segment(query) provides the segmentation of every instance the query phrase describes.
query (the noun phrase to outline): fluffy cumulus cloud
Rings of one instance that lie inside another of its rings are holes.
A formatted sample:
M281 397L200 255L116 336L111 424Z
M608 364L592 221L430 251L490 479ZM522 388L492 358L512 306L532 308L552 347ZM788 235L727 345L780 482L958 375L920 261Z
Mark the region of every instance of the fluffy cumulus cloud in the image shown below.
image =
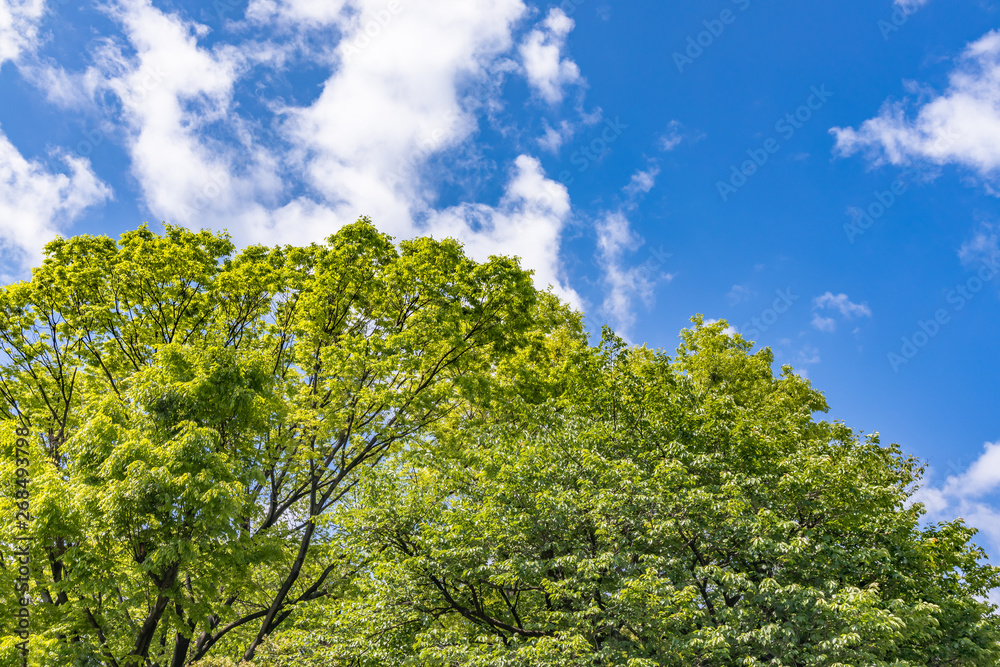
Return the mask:
M233 114L232 99L235 82L246 65L234 47L221 46L212 51L199 47L199 39L208 33L206 27L154 7L149 0L123 0L108 8L109 14L123 27L121 41L107 43L97 55L104 78L102 85L118 98L134 175L147 206L160 219L182 224L246 227L265 215L258 201L274 194L280 186L274 176L274 158L240 131L238 118ZM230 133L237 137L234 144L211 138Z
M117 100L110 112L124 134L131 172L145 205L157 220L230 230L240 243L300 243L320 239L361 215L370 215L382 229L400 238L423 233L459 237L474 256L503 253L520 256L540 287L550 286L577 306L581 301L568 285L559 261L561 234L572 213L567 190L545 176L537 159L524 154L509 165L505 192L496 204L465 203L441 209L431 162L462 157L502 77L519 69L511 57L524 56L523 74L547 96L577 78L574 65L560 56L573 22L556 10L533 28L519 50L516 33L528 12L522 0L471 3L460 0L348 0L333 2L305 0L252 0L243 15L225 3L225 17L238 28L208 40L212 30L185 15L144 0L116 0L103 7L121 33L97 44L86 72L49 71L45 76L63 79L65 90L89 90ZM251 82L279 78L304 65L328 71L314 98L295 103L265 92L256 97L265 112L249 113L239 95ZM557 70L546 75L545 61L555 48ZM555 135L572 131L559 120Z
M989 183L995 183L1000 169L1000 31L993 31L967 46L949 77L949 84L946 90L927 99L912 112L906 102L887 102L877 116L864 122L857 128L834 127L831 131L836 138L836 151L843 156L863 151L878 163L904 164L916 161L939 165L956 164L971 169Z
M504 0L484 4L450 0L414 0L390 20L377 21L386 4L367 0L355 4L354 29L346 33L338 48L340 66L325 83L319 97L308 107L288 109L285 130L295 160L293 166L334 216L345 220L366 212L391 234L412 234L414 218L427 211L435 195L421 179L421 168L432 158L456 148L476 130L475 110L463 98L462 82L488 80L493 63L512 46L512 27L526 10L520 0ZM368 41L359 39L367 25L385 25Z
M535 92L544 100L550 104L556 104L563 99L566 86L579 82L581 78L579 69L575 62L563 56L566 40L575 23L559 8L553 8L539 27L531 32L520 46L519 50L526 75Z
M124 144L132 181L152 219L230 231L239 243L303 243L321 239L364 214L397 239L426 233L459 238L478 259L497 253L518 255L542 289L549 286L576 306L583 306L568 282L560 260L561 242L573 212L566 187L547 178L538 159L526 153L489 169L502 178L502 194L485 204L476 195L490 186L472 179L466 184L455 166L477 162L474 140L483 118L495 118L505 77L522 75L540 98L554 105L581 79L578 67L564 54L573 22L558 8L532 21L524 0L492 0L486 4L456 0L252 0L245 8L226 0L207 13L193 14L154 0L110 0L99 7L119 30L90 44L86 68L72 72L39 58L24 66L52 103L69 111L100 112L109 137ZM30 231L0 228L6 244L32 248L89 206L111 196L85 160L65 158L67 173L49 172L40 162L24 160L1 134L7 176L0 180L0 209L30 211ZM0 54L10 59L30 51L45 7L41 1L0 0ZM540 148L555 152L582 121L568 120L547 107ZM304 71L323 76L311 95L287 99L276 84ZM467 194L445 205L439 202L443 183L459 184ZM192 18L217 15L224 25L213 29ZM653 186L654 170L633 184L640 191Z
M35 260L45 242L67 227L88 207L99 203L110 197L110 191L95 175L86 159L57 152L53 157L65 167L62 171L52 170L40 160L26 158L0 129L0 253L5 259L4 271L16 271ZM0 0L0 69L9 61L17 63L22 56L34 50L45 8L42 0Z
M829 291L824 294L813 299L813 312L812 326L822 332L833 333L836 329L836 319L825 314L826 311L832 311L839 314L845 319L850 320L861 317L872 317L872 311L866 303L859 304L852 302L846 294L842 293L835 295Z

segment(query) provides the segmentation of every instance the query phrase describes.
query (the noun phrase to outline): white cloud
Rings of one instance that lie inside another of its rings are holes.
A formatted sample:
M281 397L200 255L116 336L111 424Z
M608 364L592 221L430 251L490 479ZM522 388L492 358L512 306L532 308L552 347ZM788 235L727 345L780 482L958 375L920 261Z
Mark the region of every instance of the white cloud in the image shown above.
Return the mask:
M342 13L346 0L251 0L248 6L246 14L247 18L253 22L263 24L275 21L309 27L320 27L339 22L343 19Z
M905 164L914 161L925 161L936 165L957 164L972 169L987 180L994 180L1000 168L1000 31L993 31L967 46L958 64L950 75L947 90L923 103L912 118L907 116L907 104L886 102L878 116L866 121L857 129L836 127L831 129L836 138L836 151L843 156L866 150L877 163Z
M564 98L564 86L580 82L581 78L579 69L575 62L562 56L567 37L575 24L560 8L553 8L539 28L532 31L521 45L519 50L527 79L537 94L550 104L557 104Z
M960 475L949 477L942 492L946 496L956 496L964 498L975 498L994 491L1000 488L1000 443L985 443L984 451L976 461L964 472Z
M839 311L845 318L849 319L862 316L869 317L873 316L868 304L858 304L851 302L848 296L843 293L836 295L828 291L828 292L813 299L814 308L821 309L831 309Z
M564 143L574 134L575 130L573 124L566 120L562 120L553 128L547 120L543 119L544 134L538 141L541 146L546 150L553 153L557 153Z
M44 94L48 102L64 109L80 109L94 106L96 93L103 82L103 78L98 70L92 67L81 73L70 73L62 67L51 62L42 62L21 63L21 70L25 77Z
M232 105L234 85L248 64L237 48L221 45L211 51L200 47L198 41L208 33L207 27L155 8L149 0L121 0L107 9L110 16L121 24L127 44L110 42L96 54L104 79L101 86L113 92L120 101L132 171L145 203L156 218L174 223L231 229L240 240L246 240L245 229L269 215L259 201L276 197L282 189L276 159L254 141ZM232 136L236 146L210 136Z
M45 12L45 0L0 0L0 68L7 60L16 61L23 52L33 50L37 44L40 22Z
M849 320L859 317L872 317L872 311L866 303L862 304L853 303L845 293L835 295L829 291L824 294L813 299L813 311L832 310L839 312L841 316ZM836 330L836 322L833 318L824 316L815 311L811 323L814 328L822 332L831 333Z
M513 48L513 29L527 11L521 0L469 3L464 0L409 0L399 12L383 0L354 0L347 7L352 13L336 52L340 65L326 82L318 99L307 107L286 109L285 137L291 145L291 170L301 175L312 189L311 197L300 197L254 227L251 235L264 241L294 229L315 239L364 214L370 215L379 227L399 238L425 233L461 239L470 255L479 259L500 253L520 256L541 289L552 284L557 294L578 308L583 303L568 284L559 259L562 232L572 213L567 188L546 178L537 159L523 154L515 160L502 200L495 206L469 202L438 211L434 206L436 190L426 178L425 167L431 159L448 154L454 156L477 130L476 105L490 106L491 100L470 100L464 85L487 81L497 68L504 69L503 55ZM549 21L549 28L557 32L568 27ZM367 26L376 37L363 39ZM572 131L560 125L558 132Z
M394 13L378 0L355 0L348 5L291 1L253 3L247 12L253 20L276 20L289 29L335 23L342 37L333 52L339 64L314 103L304 107L284 106L276 110L283 121L279 145L264 146L255 136L254 127L233 106L234 87L251 65L242 50L224 44L209 51L198 44L208 29L176 14L163 13L147 0L121 0L110 12L122 24L130 49L121 44L104 50L100 58L110 88L121 98L124 115L132 130L129 142L133 170L147 205L157 217L180 223L230 228L242 242L304 242L321 238L366 213L388 232L402 237L415 233L414 212L424 211L433 195L421 189L418 176L428 158L460 143L475 129L475 120L461 105L459 80L482 78L493 59L512 45L510 29L525 10L520 0L500 0L486 9L456 0L416 0ZM379 25L380 35L357 54L358 39L369 25ZM306 191L288 202L286 194L290 182L305 180ZM233 140L227 143L210 137L221 133Z
M635 208L637 198L651 190L660 169L655 164L646 170L638 170L623 189L626 199L616 210L607 212L597 221L597 261L602 271L606 294L600 311L611 319L619 334L628 339L627 331L637 320L632 303L638 298L648 306L653 302L655 284L660 280L672 281L675 275L662 271L664 261L671 256L662 249L651 250L645 262L637 266L625 267L625 253L637 250L643 243L639 236L632 231L626 212Z
M623 190L628 197L633 198L639 195L648 193L655 186L656 178L660 172L659 167L654 164L648 170L637 170L632 176L629 183Z
M968 265L976 264L982 261L990 261L1000 255L1000 236L994 225L983 224L976 232L970 240L962 244L958 252L959 257L963 264Z
M818 313L814 313L811 323L813 327L822 332L831 333L835 331L836 327L836 322L833 318L823 317Z
M347 59L345 52L357 33L347 33L338 47L342 64L326 82L318 99L306 108L287 109L286 135L292 146L293 168L299 171L336 218L346 222L366 212L387 232L400 236L414 233L414 217L426 213L435 195L421 179L422 168L430 158L457 148L477 130L476 117L463 96L462 81L486 80L495 61L512 46L511 28L526 10L520 0L501 0L489 4L469 3L462 0L414 0L359 54ZM352 5L357 12L356 26L362 26L384 8L382 2L363 0ZM260 229L259 234L273 234L272 229Z
M68 173L51 172L38 161L29 161L14 147L4 134L0 131L0 246L6 255L9 250L25 264L35 263L44 245L65 228L87 208L109 199L112 193L90 169L89 161L63 153L58 156L68 168ZM7 270L16 268L8 265Z
M659 138L658 143L661 150L667 152L671 151L681 144L684 138L681 132L681 122L674 120L668 124L668 128Z

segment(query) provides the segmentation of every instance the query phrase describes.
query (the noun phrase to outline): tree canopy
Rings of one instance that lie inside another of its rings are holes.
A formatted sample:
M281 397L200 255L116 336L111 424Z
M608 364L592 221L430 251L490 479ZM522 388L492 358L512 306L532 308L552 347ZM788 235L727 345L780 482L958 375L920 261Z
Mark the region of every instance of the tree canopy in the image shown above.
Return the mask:
M788 366L775 373L772 353L697 317L674 354L627 345L610 331L590 346L580 317L548 292L539 292L512 258L472 262L454 241L391 241L362 219L318 246L235 250L227 237L169 227L162 237L142 228L115 241L90 236L54 241L30 280L0 292L4 445L0 500L5 516L15 512L14 428L31 431L32 658L42 664L232 667L243 661L269 666L778 666L997 665L1000 660L1000 622L984 595L1000 584L1000 569L987 565L970 528L960 521L926 525L912 495L923 473L920 462L869 434L821 419L826 399ZM13 663L15 639L5 630L0 659ZM0 596L10 596L15 568L6 560ZM14 544L13 521L4 521L0 544Z
M560 400L518 409L454 433L448 444L400 454L395 465L376 470L343 518L356 551L378 555L373 576L360 581L357 596L324 603L325 614L335 619L320 664L537 665L997 665L1000 629L989 605L978 599L999 582L997 569L980 563L983 553L968 542L975 533L960 521L922 529L920 506L906 503L921 472L917 461L839 424L813 420L813 412L827 408L823 397L789 369L774 378L768 349L750 355L750 345L702 323L685 333L676 358L606 339Z
M514 260L496 257L479 264L465 257L458 242L422 238L397 245L364 220L341 229L324 244L279 248L251 247L237 254L227 236L169 226L161 237L144 227L114 240L86 235L51 242L31 279L0 291L0 343L6 358L0 383L0 419L31 431L32 531L33 654L52 666L96 659L110 665L149 664L180 666L218 649L252 658L261 641L280 627L294 607L326 595L345 574L325 518L357 480L357 472L450 413L463 395L474 391L528 330L537 296L528 275ZM13 501L13 465L5 469L4 490ZM13 522L5 522L3 544L13 544Z

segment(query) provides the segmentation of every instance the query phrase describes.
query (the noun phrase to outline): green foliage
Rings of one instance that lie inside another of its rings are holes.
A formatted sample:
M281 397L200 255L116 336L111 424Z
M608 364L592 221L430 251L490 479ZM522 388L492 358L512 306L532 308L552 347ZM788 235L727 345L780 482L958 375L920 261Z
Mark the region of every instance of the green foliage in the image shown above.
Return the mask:
M31 279L0 290L0 548L0 602L14 610L19 466L30 472L32 665L181 667L598 666L995 666L1000 658L1000 628L994 608L982 599L1000 580L962 521L922 526L922 508L910 500L923 470L895 446L816 417L827 409L825 398L788 367L775 376L771 353L696 317L674 356L628 345L607 331L600 346L590 347L580 317L550 293L537 293L515 259L469 260L457 242L422 238L395 244L364 219L309 247L235 249L226 236L168 226L163 236L141 227L118 240L86 236L53 241ZM0 667L20 665L13 616L0 617ZM16 429L26 433L27 458L17 452Z
M338 592L360 564L344 551L328 518L361 472L454 413L522 343L534 320L538 295L514 259L495 257L482 264L466 258L457 242L422 238L395 244L365 220L342 228L324 244L278 248L251 247L237 254L227 236L169 226L161 237L145 227L122 235L120 242L90 235L52 241L31 279L0 290L0 347L4 351L0 397L0 425L31 431L32 658L37 664L180 665L214 653L251 657L300 605ZM13 544L13 446L4 440L1 545ZM13 609L12 588L5 585L0 599ZM0 654L11 659L6 624Z
M993 609L979 598L1000 583L1000 570L981 564L982 552L969 543L975 532L959 521L921 529L921 507L907 502L921 471L916 461L838 424L814 420L813 413L827 409L823 397L787 368L775 378L770 350L750 354L749 344L697 319L673 359L643 348L629 349L611 335L582 363L569 392L543 402L509 402L490 419L458 427L431 444L398 453L389 464L371 472L339 519L351 548L373 559L351 595L325 602L301 627L321 628L327 647L309 665L522 665L526 666L781 665L996 665L1000 652L1000 629Z

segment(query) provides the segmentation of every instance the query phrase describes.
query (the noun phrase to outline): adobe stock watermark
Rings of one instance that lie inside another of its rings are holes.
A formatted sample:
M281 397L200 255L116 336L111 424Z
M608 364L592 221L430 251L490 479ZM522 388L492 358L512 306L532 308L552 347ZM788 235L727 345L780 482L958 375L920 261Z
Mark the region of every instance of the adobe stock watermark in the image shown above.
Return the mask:
M938 308L931 319L919 320L913 333L902 338L899 350L887 353L887 360L894 372L898 374L900 367L908 364L916 357L920 350L926 347L952 319L953 315L963 310L987 284L1000 274L1000 252L988 260L984 259L976 273L963 283L950 290L946 295L946 301L952 309Z
M894 2L894 9L888 19L880 19L876 24L883 38L883 40L887 42L892 34L899 31L908 21L910 16L914 14L920 9L914 2L912 6L906 3L900 4Z
M635 277L640 284L650 284L654 282L656 274L660 269L673 254L666 252L661 244L656 249L650 248L649 252L651 256L641 265L635 268Z
M730 197L747 184L748 180L768 162L772 156L781 150L782 144L772 135L765 140L760 147L748 149L746 153L749 159L738 165L731 165L729 178L725 181L721 180L716 183L717 190L723 202L727 202ZM794 110L778 119L774 126L774 131L785 141L791 140L794 136L834 95L825 85L813 86L805 102Z
M246 0L214 0L212 4L217 14L220 21L224 20L228 14L236 11L242 8L246 4Z
M779 289L775 291L776 297L769 308L764 309L761 313L739 327L738 332L745 338L756 341L762 334L766 332L779 320L781 315L787 313L800 297L792 293L790 287L783 290Z
M84 129L82 132L84 139L77 143L75 150L76 154L82 157L88 157L92 155L94 151L98 146L102 145L115 128L114 124L109 121L105 120L98 127L90 129Z
M579 7L586 3L587 0L564 0L559 5L559 7L567 16L571 16Z
M593 164L601 160L610 150L612 146L629 126L621 122L620 118L616 116L614 120L605 119L605 125L599 134L576 148L570 155L570 163L577 167L577 173L583 173ZM575 179L570 170L561 170L557 180L567 185L571 185Z
M887 190L877 191L873 193L874 200L863 207L852 207L853 218L850 223L845 223L843 228L849 242L853 244L858 236L862 235L876 223L898 200L902 195L906 193L911 184L908 178L916 173L914 169L908 169L900 174L890 185Z
M909 189L920 172L914 168L908 168L899 174L886 190L881 190L873 192L873 199L863 207L852 207L853 220L849 223L845 223L843 228L849 242L853 244L857 237L865 233L894 206ZM940 154L947 150L961 134L953 129L947 129L930 148L932 154Z
M31 538L30 524L32 520L31 512L30 475L30 449L28 439L31 433L28 428L18 427L15 431L16 438L14 448L15 468L15 490L13 494L15 501L15 544L11 554L17 576L14 581L14 591L17 595L17 605L12 611L14 633L20 641L14 645L21 657L22 665L28 666L30 632L31 602L29 591L31 568L31 556L30 552Z
M735 22L738 16L737 12L727 7L715 18L702 21L704 29L693 35L688 35L684 51L673 51L672 58L679 73L683 73L686 67L692 64L723 35L727 28ZM749 8L752 0L731 0L741 12Z

